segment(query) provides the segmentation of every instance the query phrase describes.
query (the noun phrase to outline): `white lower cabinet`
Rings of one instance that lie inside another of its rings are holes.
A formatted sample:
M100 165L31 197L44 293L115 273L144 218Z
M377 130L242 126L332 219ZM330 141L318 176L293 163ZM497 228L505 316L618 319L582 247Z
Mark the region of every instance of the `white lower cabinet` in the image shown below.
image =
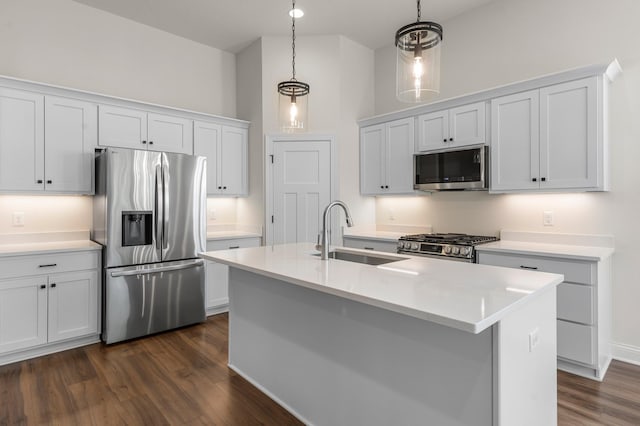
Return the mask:
M397 240L390 241L386 241L378 239L368 238L364 238L358 237L356 238L344 235L343 238L343 246L345 247L384 252L395 253L397 252Z
M100 251L74 253L14 256L0 259L0 364L11 362L70 348L79 345L77 339L91 338L87 343L99 340L100 314L100 282L99 278L100 262Z
M478 263L482 264L561 274L564 274L564 281L557 288L557 341L558 369L600 380L602 379L611 360L610 335L611 314L610 297L610 260L591 261L531 254L524 255L507 252L485 252L480 249L478 255Z
M207 315L212 315L228 311L229 296L228 295L229 271L228 266L212 261L206 261L205 307ZM261 237L250 237L248 238L237 238L210 240L207 243L207 251L225 250L249 247L257 247L261 245Z

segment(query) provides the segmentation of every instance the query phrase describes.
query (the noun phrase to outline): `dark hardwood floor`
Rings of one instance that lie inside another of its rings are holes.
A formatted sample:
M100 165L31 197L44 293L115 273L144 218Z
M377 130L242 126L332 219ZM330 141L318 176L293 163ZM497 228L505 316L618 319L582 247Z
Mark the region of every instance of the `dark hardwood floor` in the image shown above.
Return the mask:
M285 425L302 424L285 410L227 367L227 315L218 315L210 318L203 324L111 346L98 344L0 367L0 425L28 424L93 425ZM600 383L562 372L558 372L558 403L559 425L640 425L640 367L615 361L611 366L604 382Z

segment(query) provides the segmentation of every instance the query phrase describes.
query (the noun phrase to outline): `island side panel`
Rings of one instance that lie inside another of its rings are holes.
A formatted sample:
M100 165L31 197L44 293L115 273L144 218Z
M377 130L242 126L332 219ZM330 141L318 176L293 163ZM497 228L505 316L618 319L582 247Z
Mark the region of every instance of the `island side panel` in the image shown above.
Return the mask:
M550 288L519 309L513 311L494 326L494 343L496 347L496 409L498 414L496 424L503 425L536 426L545 425L552 426L557 424L556 323L556 288Z
M230 273L229 366L260 388L307 424L321 425L387 425L391 424L484 425L493 425L493 336L490 328L479 334L469 333L368 305L311 290L232 267Z

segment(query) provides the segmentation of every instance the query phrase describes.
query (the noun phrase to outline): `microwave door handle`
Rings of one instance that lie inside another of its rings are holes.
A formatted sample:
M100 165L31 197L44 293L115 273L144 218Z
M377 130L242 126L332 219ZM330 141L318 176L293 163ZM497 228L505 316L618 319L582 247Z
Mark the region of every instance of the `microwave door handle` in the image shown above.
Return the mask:
M161 227L163 199L162 180L161 170L160 166L156 166L155 175L155 194L154 217L155 236L156 244L156 249L160 250L162 247L162 236Z

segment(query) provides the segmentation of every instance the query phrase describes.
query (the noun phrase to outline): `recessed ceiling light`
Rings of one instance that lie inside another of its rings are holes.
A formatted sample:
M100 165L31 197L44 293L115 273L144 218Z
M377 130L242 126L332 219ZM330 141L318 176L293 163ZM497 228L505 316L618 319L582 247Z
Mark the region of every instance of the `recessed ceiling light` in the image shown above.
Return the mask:
M302 18L300 17L304 16L304 12L300 9L294 8L296 9L291 9L289 12L289 16L290 16L297 19L298 18Z

